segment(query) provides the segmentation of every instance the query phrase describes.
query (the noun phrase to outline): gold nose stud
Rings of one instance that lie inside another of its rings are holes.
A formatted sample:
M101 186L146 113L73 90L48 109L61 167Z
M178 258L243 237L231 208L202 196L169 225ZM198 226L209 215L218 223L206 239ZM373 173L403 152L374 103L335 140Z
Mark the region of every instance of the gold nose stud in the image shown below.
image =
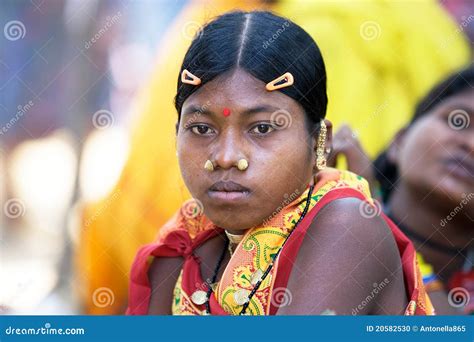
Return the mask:
M245 171L248 168L249 164L247 160L245 159L240 159L237 164L237 168L241 171ZM210 172L214 171L215 168L213 163L209 160L207 160L204 165L204 169Z
M247 160L245 159L240 159L237 164L237 167L240 171L244 171L248 168L248 164L249 165Z
M204 169L210 172L214 171L214 167L213 163L209 160L207 160L204 165Z

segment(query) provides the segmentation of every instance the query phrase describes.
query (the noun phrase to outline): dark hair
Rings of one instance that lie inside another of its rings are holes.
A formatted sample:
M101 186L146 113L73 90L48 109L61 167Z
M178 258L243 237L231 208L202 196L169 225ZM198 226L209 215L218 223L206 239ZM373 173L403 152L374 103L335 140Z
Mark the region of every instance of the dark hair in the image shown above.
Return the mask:
M430 112L445 100L465 90L474 88L474 66L472 65L451 75L433 88L418 104L411 120L406 127L408 129L419 119ZM398 170L396 165L390 161L385 150L376 159L374 163L374 170L375 176L381 187L383 201L386 202L389 198L392 190L398 180Z
M266 11L254 11L250 12L234 11L222 15L207 24L198 32L186 54L178 77L177 92L175 103L179 121L183 104L188 97L202 85L227 72L237 68L241 68L266 84L288 71L294 76L295 81L293 85L279 90L298 102L304 109L307 117L313 124L319 124L320 120L325 117L327 106L326 81L326 75L324 62L318 47L309 34L300 27L289 20ZM186 69L203 81L199 87L181 83L181 72Z

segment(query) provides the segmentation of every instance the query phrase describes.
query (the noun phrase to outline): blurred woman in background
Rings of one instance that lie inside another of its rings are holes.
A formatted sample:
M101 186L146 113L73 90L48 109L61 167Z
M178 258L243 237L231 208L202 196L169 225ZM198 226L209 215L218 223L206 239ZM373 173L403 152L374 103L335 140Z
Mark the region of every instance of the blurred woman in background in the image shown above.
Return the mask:
M385 203L385 211L414 243L419 255L419 261L425 273L424 280L431 297L439 307L440 312L444 306L450 312L453 308L465 306L466 313L474 310L472 302L468 303L470 297L474 296L474 129L472 122L474 110L474 70L472 66L452 75L433 88L419 104L411 121L406 127L399 131L386 151L379 156L375 162L375 175L380 184ZM444 289L451 291L448 297L450 304L439 292Z
M385 212L414 243L417 250L417 259L423 274L423 281L438 314L452 314L459 313L462 307L467 314L473 311L473 304L470 300L474 294L474 228L474 126L471 122L474 111L474 68L472 65L451 75L437 85L420 101L410 122L398 132L389 146L376 160L372 167L369 159L351 129L347 126L342 127L334 136L333 149L329 164L334 166L337 155L341 154L345 156L350 170L361 173L371 184L371 188L381 195Z

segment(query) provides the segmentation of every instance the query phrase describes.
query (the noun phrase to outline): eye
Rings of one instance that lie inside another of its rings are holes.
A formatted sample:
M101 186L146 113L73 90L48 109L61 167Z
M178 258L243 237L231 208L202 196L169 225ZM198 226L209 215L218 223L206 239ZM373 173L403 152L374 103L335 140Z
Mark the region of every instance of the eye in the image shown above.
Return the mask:
M203 124L198 124L189 128L194 134L203 136L205 135L209 135L215 132L214 131L211 127Z
M267 134L271 132L275 129L273 125L265 123L260 123L252 128L251 131L253 133L261 135Z

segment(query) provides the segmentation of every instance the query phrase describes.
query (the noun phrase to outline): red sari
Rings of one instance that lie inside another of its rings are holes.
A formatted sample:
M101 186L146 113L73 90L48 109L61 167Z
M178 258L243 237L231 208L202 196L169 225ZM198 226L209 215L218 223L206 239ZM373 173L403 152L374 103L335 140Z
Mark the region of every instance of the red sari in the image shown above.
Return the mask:
M156 241L140 249L132 266L127 315L143 315L148 313L151 294L151 287L148 276L148 268L154 258L173 257L183 257L184 264L174 290L172 309L172 314L191 315L202 315L205 311L205 305L193 303L192 295L195 291L206 290L207 286L200 273L200 261L193 253L200 245L219 234L223 234L223 229L216 226L202 214L193 217L184 213L182 208L162 229ZM295 199L290 198L287 205L269 221L247 231L242 241L237 247L209 301L212 315L237 315L242 307L235 301L235 294L239 291L250 291L253 286L251 280L256 273L263 271L271 260L271 254L280 247L303 211L308 193L308 189ZM370 196L367 181L351 172L327 169L318 174L318 181L313 192L308 213L288 239L279 256L275 261L275 266L262 283L250 302L247 312L252 315L276 315L280 304L274 298L279 290L286 289L293 265L306 233L318 212L330 202L341 198L354 197L366 202L373 210L377 210ZM401 258L408 302L405 315L434 315L434 310L424 288L413 245L390 219L381 212L380 213L390 228L395 239Z

